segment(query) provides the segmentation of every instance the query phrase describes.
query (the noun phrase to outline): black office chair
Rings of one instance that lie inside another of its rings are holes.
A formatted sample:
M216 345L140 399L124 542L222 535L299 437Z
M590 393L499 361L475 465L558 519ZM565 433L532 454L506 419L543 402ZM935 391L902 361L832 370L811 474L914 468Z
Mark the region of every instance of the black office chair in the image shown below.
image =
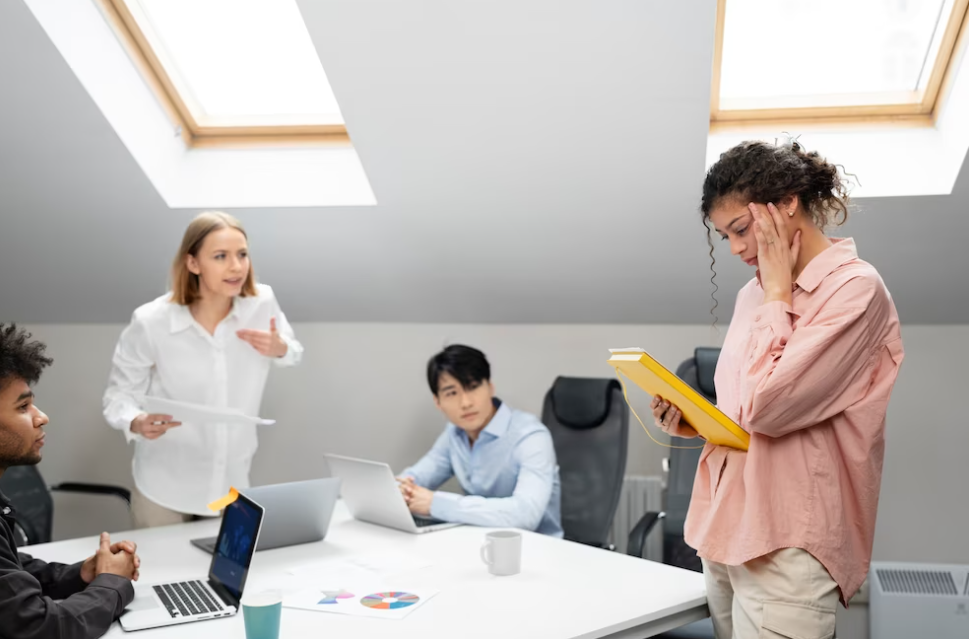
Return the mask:
M542 419L551 432L559 467L562 498L561 510L564 533L566 539L606 549L612 523L617 509L626 466L629 418L620 385L613 379L558 377L545 397Z
M108 485L71 482L48 486L44 481L36 466L17 466L6 469L0 479L0 491L10 500L16 513L16 518L21 538L17 543L24 545L51 542L53 527L53 506L52 491L68 493L81 493L116 497L124 501L126 507L130 506L130 491L122 487Z
M663 520L663 563L695 571L702 572L702 564L694 549L684 542L684 525L691 498L696 471L702 448L675 448L670 450L666 497L666 509L662 512L647 512L630 533L627 554L643 557L646 539L659 520ZM713 380L721 348L702 347L695 349L694 358L685 361L678 367L676 374L712 402L716 404L716 390ZM707 619L658 636L665 639L712 639L713 635L711 620ZM672 446L698 447L701 441L673 437L670 442Z

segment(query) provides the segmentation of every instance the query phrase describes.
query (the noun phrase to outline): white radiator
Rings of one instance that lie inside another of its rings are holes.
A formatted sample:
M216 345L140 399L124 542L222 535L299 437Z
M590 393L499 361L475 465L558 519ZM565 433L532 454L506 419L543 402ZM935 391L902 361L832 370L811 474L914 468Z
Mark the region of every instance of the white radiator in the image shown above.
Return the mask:
M617 551L623 553L627 551L628 535L646 512L651 511L657 512L663 510L663 483L661 477L651 476L626 476L622 486L618 508L614 519L609 541L615 546ZM645 557L661 563L663 554L662 541L662 521L659 521L647 539Z
M969 565L945 565L887 562L871 562L869 604L871 639L910 639L920 637L931 639L964 639L969 636Z

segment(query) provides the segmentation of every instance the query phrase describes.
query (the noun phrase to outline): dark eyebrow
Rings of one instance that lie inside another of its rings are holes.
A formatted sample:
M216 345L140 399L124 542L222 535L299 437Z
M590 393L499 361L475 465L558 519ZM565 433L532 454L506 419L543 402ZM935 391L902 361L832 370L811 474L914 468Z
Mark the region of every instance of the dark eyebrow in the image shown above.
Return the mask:
M19 403L24 400L35 397L35 393L31 390L23 393L15 400L15 403Z
M449 384L449 385L439 388L439 393L442 393L451 390L455 390L457 385L453 384Z
M746 213L733 219L726 227L729 230L740 220L744 218L748 214ZM715 229L718 233L723 234L723 232L718 229Z

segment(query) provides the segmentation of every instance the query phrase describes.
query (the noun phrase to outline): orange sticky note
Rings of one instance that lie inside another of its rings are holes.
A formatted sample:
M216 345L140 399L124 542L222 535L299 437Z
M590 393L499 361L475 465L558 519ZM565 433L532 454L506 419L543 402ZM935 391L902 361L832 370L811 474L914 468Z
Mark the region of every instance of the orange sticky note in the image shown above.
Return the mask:
M222 510L227 506L235 501L238 497L239 493L234 487L230 487L229 493L223 497L209 504L208 503L208 508L213 511L218 512Z

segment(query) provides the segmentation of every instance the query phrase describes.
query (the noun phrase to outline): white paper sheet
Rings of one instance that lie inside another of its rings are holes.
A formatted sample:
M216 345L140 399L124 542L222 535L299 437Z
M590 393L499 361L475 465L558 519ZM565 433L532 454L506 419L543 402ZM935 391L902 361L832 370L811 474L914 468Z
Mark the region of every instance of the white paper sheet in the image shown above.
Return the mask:
M270 425L275 424L274 420L244 415L240 410L229 408L218 408L157 397L145 396L142 402L143 409L149 413L171 415L175 421L194 423L213 423Z
M423 589L409 589L403 590L372 586L350 588L336 587L327 589L319 588L308 589L287 595L283 600L283 607L354 616L400 620L422 606L439 591Z

